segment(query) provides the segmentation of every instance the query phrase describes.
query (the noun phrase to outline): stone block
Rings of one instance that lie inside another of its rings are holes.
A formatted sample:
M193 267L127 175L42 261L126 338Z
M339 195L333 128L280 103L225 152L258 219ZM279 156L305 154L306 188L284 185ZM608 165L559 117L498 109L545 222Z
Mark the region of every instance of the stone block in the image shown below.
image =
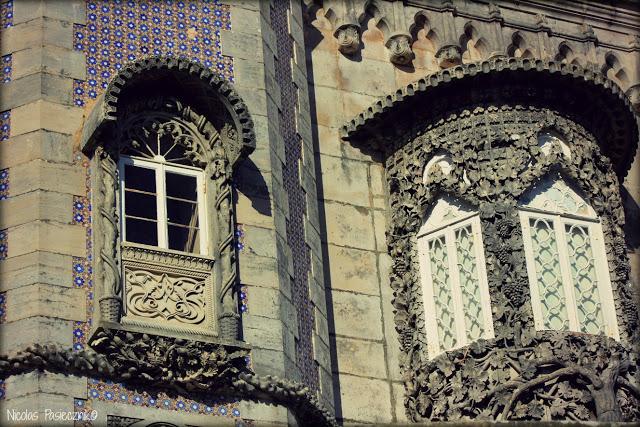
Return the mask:
M343 123L343 124L348 121L352 119L361 113L369 107L376 101L377 97L366 94L351 92L344 92L343 100L344 106L344 113L345 117Z
M32 285L16 288L7 292L7 308L6 321L11 322L21 320L26 318L42 316L47 317L78 321L86 321L86 292L84 289L44 284L34 284Z
M259 348L253 348L251 352L251 357L253 370L259 375L272 375L284 378L288 376L285 370L285 363L284 361L285 357L281 349L279 350L274 350Z
M313 334L312 337L313 349L314 355L314 359L320 367L329 371L332 369L331 364L331 354L329 346L327 343L328 341L328 337L322 338L317 335L319 334Z
M342 404L342 414L345 421L376 423L388 423L392 422L391 392L389 383L376 379L365 378L344 374L339 375L340 387L341 401L349 404Z
M267 228L273 228L274 225L270 199L255 197L250 198L238 191L237 196L236 212L238 222L244 224Z
M378 263L380 271L380 285L382 300L383 323L386 347L386 361L390 378L395 381L402 381L402 376L400 368L400 346L398 338L398 334L395 328L394 314L395 310L391 303L393 298L393 291L390 285L390 273L392 264L391 257L385 253L380 254Z
M337 368L340 373L351 374L361 376L379 378L383 379L386 378L385 353L384 345L381 343L361 339L342 337L336 337L336 348L338 364Z
M11 193L12 197L36 190L55 191L59 193L63 193L75 195L82 195L86 193L85 172L82 167L65 164L52 163L37 159L27 163L23 163L11 168L11 175L16 178L12 179L11 186ZM69 204L69 216L67 221L71 221L71 204Z
M325 290L321 283L315 279L310 281L310 299L318 311L320 311L323 315L327 316L327 311Z
M267 115L267 106L269 97L266 91L261 89L257 89L249 86L240 85L236 86L236 90L247 106L251 114L262 115Z
M335 396L333 380L334 378L332 374L329 370L324 369L323 367L319 367L318 371L321 396L321 400L323 405L330 411L335 413Z
M71 208L73 199L72 195L46 191L40 191L35 191L11 197L3 202L4 206L0 220L0 229L5 229L37 220L52 221L63 223L68 222L71 218Z
M37 251L26 254L5 259L0 264L0 277L4 278L0 282L0 292L20 287L39 283L70 287L75 285L72 282L72 256L48 252Z
M361 294L355 294L348 292L332 290L333 308L335 331L335 335L360 338L372 340L380 340L383 338L382 321L382 315L380 305L380 298Z
M234 177L239 191L249 196L256 196L265 198L270 197L272 181L273 177L271 173L259 171L255 164L248 162L244 162L236 170Z
M73 411L73 395L59 394L38 393L4 401L0 401L0 425L5 426L22 426L65 425L72 425L73 421L68 424L60 424L52 418L56 412L63 412L67 413ZM27 413L37 413L38 417L37 421L18 421L9 417L9 413L14 414L13 411Z
M316 112L315 122L319 125L338 128L346 122L347 118L345 118L343 100L344 92L330 87L320 86L315 86L314 89Z
M24 23L16 23L11 27L3 30L2 38L0 40L0 51L2 55L13 53L21 50L43 45L56 46L69 49L73 49L73 32L71 23L54 19L40 17Z
M384 166L379 163L369 163L370 187L371 195L385 197L386 193L387 183L386 183Z
M19 23L28 21L42 17L46 17L68 22L84 24L86 20L85 2L78 0L33 0L31 1L18 1L14 3L14 15L13 19L14 25Z
M405 392L404 385L401 383L392 383L393 400L395 405L395 414L396 422L401 423L409 423L410 421L407 416L406 411L404 404Z
M282 351L283 346L282 325L279 319L272 319L264 317L248 314L243 316L244 336L245 341L254 348L258 348Z
M394 67L392 63L386 59L380 60L364 59L368 46L362 51L363 59L361 62L357 62L341 55L337 55L337 63L339 75L339 88L347 92L364 94L368 96L383 96L395 90L395 76ZM363 72L366 72L367 78L362 78Z
M234 58L233 67L234 65L234 79L236 83L236 87L250 87L256 89L265 89L265 77L264 64L247 59Z
M72 321L57 318L37 317L30 317L17 321L3 324L0 328L0 354L11 354L37 343L44 345L51 344L55 344L70 349L73 343L72 325Z
M57 104L46 101L40 100L35 102L18 107L12 110L11 123L11 136L15 136L42 129L65 134L74 134L79 130L82 122L83 113L81 109Z
M348 141L343 141L340 136L339 128L317 125L316 127L318 134L318 144L316 148L316 152L332 156L364 161L372 161L371 156L362 152L359 148Z
M376 246L376 250L380 252L387 252L387 247L386 236L387 224L386 211L378 210L373 211L375 234Z
M75 225L64 224L48 222L36 221L11 228L8 234L9 257L18 256L39 250L75 256L79 257L86 256L86 230L82 227Z
M249 290L250 299L249 302L250 314L253 316L267 317L273 319L280 319L280 311L279 307L280 303L280 293L277 289L252 286Z
M232 10L231 14L233 27L232 31L238 33L245 33L251 35L253 35L260 32L260 15L259 10L245 7L247 2L241 4L237 4L233 1L232 6ZM235 61L234 63L234 69L235 67Z
M325 217L327 232L327 243L370 250L375 250L375 242L371 211L363 207L342 204L331 202L325 202Z
M10 392L7 397L11 399L14 399L26 396L32 396L36 393L44 393L53 395L58 394L63 396L76 397L80 397L86 394L87 388L87 382L85 378L60 374L55 374L47 372L32 372L24 374L10 377L6 380L7 388Z
M259 34L253 33L242 33L231 31L221 31L221 36L220 34L223 55L236 58L253 60L259 62L263 62L263 53L261 47L262 42Z
M37 159L60 163L65 162L71 162L73 153L73 143L72 138L68 135L41 130L28 133L13 137L5 141L0 144L0 168L4 168L11 167Z
M329 333L328 320L326 316L322 313L315 307L313 307L314 323L314 329L319 338L323 340L327 346L329 343Z
M374 252L357 249L327 245L328 251L328 263L330 271L331 285L332 289L348 291L373 295L379 295L379 282L377 264L377 256Z
M14 53L12 57L12 78L15 79L35 73L46 73L81 80L86 79L86 71L85 56L83 52L57 46L46 46L34 46Z
M328 156L320 155L320 167L322 172L323 194L324 199L342 202L365 207L370 206L370 187L368 175L369 164L368 163Z
M287 409L283 406L270 404L251 402L252 401L241 400L239 403L239 408L244 418L249 419L256 420L258 425L262 424L263 422L270 425L274 423L286 425L287 415Z
M4 111L12 109L22 105L34 102L40 99L72 106L72 79L44 73L35 73L14 80L4 85L3 91L0 92L0 110Z

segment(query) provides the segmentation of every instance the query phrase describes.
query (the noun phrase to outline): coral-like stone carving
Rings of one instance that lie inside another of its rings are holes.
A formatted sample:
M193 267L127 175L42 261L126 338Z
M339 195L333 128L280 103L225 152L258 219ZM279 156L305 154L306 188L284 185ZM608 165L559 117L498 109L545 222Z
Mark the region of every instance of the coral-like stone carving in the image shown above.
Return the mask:
M335 36L338 42L338 48L340 52L346 55L351 55L355 53L359 50L360 42L360 30L359 26L352 24L346 24L341 26L334 32L334 36Z
M411 46L411 36L404 34L391 35L385 46L389 49L391 62L398 65L407 65L413 60L414 56Z

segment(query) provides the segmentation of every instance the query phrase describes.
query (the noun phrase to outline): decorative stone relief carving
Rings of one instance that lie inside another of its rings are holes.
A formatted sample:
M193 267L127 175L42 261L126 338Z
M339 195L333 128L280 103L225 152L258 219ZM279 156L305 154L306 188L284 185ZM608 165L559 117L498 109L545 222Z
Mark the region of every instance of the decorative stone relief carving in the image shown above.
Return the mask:
M461 64L462 60L461 53L461 49L459 45L444 45L437 51L435 56L438 62L438 65L442 68L448 68L457 65Z
M123 243L122 257L125 304L122 321L123 325L134 325L146 327L160 331L168 331L194 333L205 335L218 335L216 331L213 270L214 259L187 254L169 252L155 248Z
M412 39L410 35L406 34L396 34L391 36L386 43L386 47L389 49L391 62L398 65L407 65L413 60L414 56L411 46Z
M401 359L407 393L405 403L409 418L416 422L473 419L522 420L526 419L631 421L640 419L640 375L634 344L638 342L638 315L631 293L628 264L622 231L624 221L620 195L616 189L619 184L608 159L601 154L595 138L580 125L550 109L529 106L525 108L504 105L500 107L478 105L443 113L410 130L394 144L387 145L387 173L392 214L387 237L392 259L391 285L394 290L395 319L403 353ZM536 331L533 322L523 244L517 213L517 200L535 183L553 171L560 171L579 184L597 213L605 231L607 256L621 335L621 342L602 336L550 331ZM419 286L419 272L414 238L422 222L422 214L442 193L454 195L479 208L481 220L495 333L495 339L479 340L467 347L428 359L424 315ZM538 145L538 133L552 128L565 137L572 148L572 158L565 157L559 148L543 154ZM452 170L447 174L435 173L423 184L425 166L433 156L442 151L451 152ZM469 186L459 186L466 169Z
M341 26L334 32L334 36L335 36L338 42L338 48L340 52L346 55L351 55L355 53L359 50L360 42L360 29L358 25L352 24L346 24Z

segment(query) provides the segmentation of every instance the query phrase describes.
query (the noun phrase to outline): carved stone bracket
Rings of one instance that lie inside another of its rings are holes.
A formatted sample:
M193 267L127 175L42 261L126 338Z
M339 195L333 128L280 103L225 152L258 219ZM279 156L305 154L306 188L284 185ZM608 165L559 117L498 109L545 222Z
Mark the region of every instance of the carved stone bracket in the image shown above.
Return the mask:
M344 24L337 28L334 34L338 42L338 48L340 52L346 55L351 55L357 52L360 47L360 27L355 24Z
M400 33L398 34L391 35L386 43L386 47L389 49L391 62L398 65L407 65L413 60L414 54L411 47L412 39L410 34Z
M458 45L444 45L436 52L435 56L438 61L438 65L442 68L447 68L461 64L462 59L461 52L461 47Z

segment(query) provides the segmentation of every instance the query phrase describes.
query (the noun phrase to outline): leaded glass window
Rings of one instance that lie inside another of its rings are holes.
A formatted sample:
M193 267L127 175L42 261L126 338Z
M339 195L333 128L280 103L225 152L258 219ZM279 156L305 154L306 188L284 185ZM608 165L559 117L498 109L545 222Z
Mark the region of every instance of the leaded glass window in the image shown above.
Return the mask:
M423 224L418 235L418 244L423 298L429 356L433 357L443 352L464 346L480 338L493 338L493 331L490 301L486 276L484 254L478 213L451 198L442 198L434 205Z
M520 205L520 214L536 329L542 330L560 330L607 335L618 339L618 331L601 224L594 210L582 196L565 182L559 175L541 182L524 197Z

